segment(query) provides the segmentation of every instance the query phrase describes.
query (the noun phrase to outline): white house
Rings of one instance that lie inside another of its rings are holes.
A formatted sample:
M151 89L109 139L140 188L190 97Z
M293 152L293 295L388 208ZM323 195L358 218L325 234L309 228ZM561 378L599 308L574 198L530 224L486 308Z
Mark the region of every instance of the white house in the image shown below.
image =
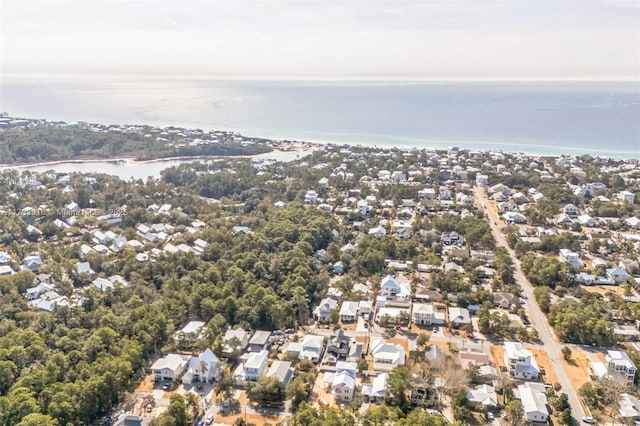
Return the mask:
M376 226L376 227L369 229L368 234L371 235L379 237L385 236L387 232L385 228L380 225Z
M226 331L223 340L225 344L224 352L229 353L236 351L242 351L247 347L249 339L249 333L240 327L236 329L230 329Z
M597 223L591 216L587 214L583 214L583 215L578 216L577 220L582 226L589 227L597 227Z
M187 355L177 354L169 354L155 361L151 367L156 381L164 380L167 381L172 381L177 379L186 369L191 357Z
M547 399L543 385L533 384L528 382L518 386L518 394L524 410L525 417L528 421L538 423L545 423L548 421L549 413L547 407Z
M363 385L361 392L363 396L367 397L369 402L376 403L381 403L385 401L386 397L386 393L388 377L388 373L381 373L373 379L371 385Z
M579 254L568 249L559 249L559 259L564 262L568 263L577 268L582 268L583 265L580 259L580 255Z
M481 405L488 408L496 408L498 405L498 400L497 395L494 388L489 385L484 384L478 386L474 389L470 389L467 393L467 400L473 404Z
M192 356L182 380L184 384L190 384L196 382L209 382L213 381L218 377L219 371L219 360L215 354L208 348L198 356Z
M616 194L616 199L625 203L629 204L633 204L635 199L635 194L629 191L624 190Z
M313 190L308 190L310 191L307 191L304 197L304 202L307 203L314 204L318 202L318 196L317 192Z
M412 313L413 322L418 325L440 325L444 324L445 320L445 312L438 312L437 308L432 304L422 304L414 303L413 306L413 315Z
M635 365L628 355L624 352L615 350L608 350L605 356L605 365L607 369L607 374L609 378L625 385L632 385L634 381L637 369Z
M460 307L448 307L449 323L457 327L472 323L471 322L470 314L468 309Z
M388 275L381 280L380 294L390 299L404 300L406 301L410 300L411 296L411 289L409 283L401 283L392 276Z
M358 303L358 310L359 314L363 316L366 320L370 318L371 317L372 309L372 302L368 300L363 300Z
M176 340L184 344L189 345L195 343L201 336L206 322L200 321L190 321L179 331L176 334Z
M318 321L327 321L330 319L330 315L332 311L337 309L337 301L331 298L324 298L320 303L313 311L314 318Z
M306 334L303 338L299 358L302 359L306 358L315 363L319 362L322 352L324 345L323 338L322 336Z
M372 342L371 351L374 363L373 366L374 370L389 371L399 365L405 365L405 352L401 345L388 343L382 339L377 339Z
M526 219L525 216L518 212L507 212L503 214L503 216L504 220L508 223L512 223L519 224L526 223Z
M257 381L265 372L267 366L268 354L267 349L260 352L253 352L246 354L244 362L237 367L234 373L234 377L236 380L241 382L246 381Z
M517 379L533 380L537 379L540 373L540 370L534 357L531 351L524 348L520 342L504 342L504 362L509 371L509 375Z
M355 380L357 368L357 364L353 362L338 361L336 365L336 372L332 374L328 372L325 376L325 383L329 378L331 381L331 393L337 402L352 402L356 387Z
M355 321L357 317L358 307L358 302L352 301L345 301L342 305L339 312L340 320L343 322L351 322Z

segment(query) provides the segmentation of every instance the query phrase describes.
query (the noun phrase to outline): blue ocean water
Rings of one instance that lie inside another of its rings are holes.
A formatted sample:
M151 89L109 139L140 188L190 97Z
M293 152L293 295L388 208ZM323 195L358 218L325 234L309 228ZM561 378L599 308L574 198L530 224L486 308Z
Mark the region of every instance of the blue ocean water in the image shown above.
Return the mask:
M385 146L410 146L424 148L442 148L452 145L473 149L498 149L550 155L586 153L625 158L640 157L640 84L636 82L345 82L227 81L189 78L87 77L78 78L2 78L0 95L0 108L14 116L108 123L140 123L238 131L246 135L298 140Z

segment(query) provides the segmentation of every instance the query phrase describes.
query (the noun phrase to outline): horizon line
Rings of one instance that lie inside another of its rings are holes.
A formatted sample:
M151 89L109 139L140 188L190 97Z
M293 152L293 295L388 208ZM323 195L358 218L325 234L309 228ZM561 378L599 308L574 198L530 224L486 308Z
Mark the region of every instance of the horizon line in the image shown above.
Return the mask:
M617 82L640 83L640 78L607 76L599 77L577 77L573 78L563 77L488 77L464 77L460 78L444 77L376 76L316 76L312 77L302 76L261 76L239 75L215 75L180 73L163 73L127 72L105 73L83 72L56 72L52 73L5 73L2 79L30 78L47 76L52 78L89 76L94 77L129 78L134 77L138 78L155 79L182 80L187 79L221 81L267 81L290 82L441 82Z

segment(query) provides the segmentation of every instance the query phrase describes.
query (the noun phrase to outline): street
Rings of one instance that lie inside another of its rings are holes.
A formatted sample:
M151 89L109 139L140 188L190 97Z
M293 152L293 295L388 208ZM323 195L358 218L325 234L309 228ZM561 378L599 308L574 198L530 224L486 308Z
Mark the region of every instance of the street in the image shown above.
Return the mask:
M514 276L517 283L522 289L522 292L527 301L525 308L532 325L539 333L539 338L542 343L542 347L547 353L562 389L568 396L574 418L579 422L586 415L583 407L579 400L578 395L572 384L561 360L561 349L563 345L558 341L554 333L548 323L546 317L540 309L535 299L532 286L523 273L515 253L508 245L497 224L498 219L495 212L488 208L486 192L483 188L473 188L482 207L487 213L490 225L497 245L505 248L509 253L514 265Z

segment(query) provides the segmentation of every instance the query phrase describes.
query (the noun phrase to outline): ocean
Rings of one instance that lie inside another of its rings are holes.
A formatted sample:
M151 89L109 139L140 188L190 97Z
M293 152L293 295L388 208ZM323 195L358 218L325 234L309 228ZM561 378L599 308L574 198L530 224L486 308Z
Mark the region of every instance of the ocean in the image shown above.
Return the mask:
M539 155L588 154L620 158L640 158L640 82L468 82L274 81L215 80L203 78L161 78L92 76L28 77L3 77L0 86L0 109L13 116L59 120L189 127L210 130L234 130L246 135L282 139L381 146L395 146L442 149L451 146L473 149L500 149L506 152L522 152Z

